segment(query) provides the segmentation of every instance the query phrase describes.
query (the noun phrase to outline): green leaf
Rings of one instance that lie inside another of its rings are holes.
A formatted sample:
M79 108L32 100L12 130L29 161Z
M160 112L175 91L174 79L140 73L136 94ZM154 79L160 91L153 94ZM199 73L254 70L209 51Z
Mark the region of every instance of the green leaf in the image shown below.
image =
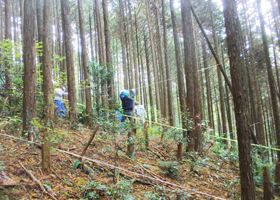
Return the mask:
M79 160L75 160L77 161L74 161L73 165L73 169L77 169L81 163Z
M50 186L46 184L43 185L43 186L48 189L50 189Z

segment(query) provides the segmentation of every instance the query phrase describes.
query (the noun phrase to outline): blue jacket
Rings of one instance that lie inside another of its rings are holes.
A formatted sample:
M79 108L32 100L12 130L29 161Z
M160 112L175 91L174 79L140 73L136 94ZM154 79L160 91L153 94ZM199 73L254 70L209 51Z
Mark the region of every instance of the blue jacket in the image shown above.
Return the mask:
M122 102L122 106L123 110L132 110L133 108L133 102L135 95L135 91L132 92L134 93L130 96L125 96L122 91L121 95L120 93L120 98Z

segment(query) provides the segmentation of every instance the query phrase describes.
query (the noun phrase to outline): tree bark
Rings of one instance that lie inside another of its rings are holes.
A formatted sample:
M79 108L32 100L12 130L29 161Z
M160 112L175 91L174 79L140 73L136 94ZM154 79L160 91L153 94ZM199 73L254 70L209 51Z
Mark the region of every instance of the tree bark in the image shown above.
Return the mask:
M43 36L42 40L43 44L43 55L42 59L43 63L43 82L44 104L44 113L43 117L45 121L44 138L42 149L42 171L47 174L51 174L51 169L50 146L50 132L52 132L52 124L54 117L54 108L53 91L53 87L52 68L53 68L51 47L52 45L52 31L51 27L52 11L52 0L45 0L43 6Z
M263 183L264 197L263 195L264 199L265 200L272 200L274 199L273 190L274 190L273 185L271 180L270 171L269 167L265 166L265 168L264 166L262 170L263 178Z
M36 67L35 34L35 0L24 0L24 15L23 44L24 71L23 80L24 89L23 90L23 130L22 135L28 134L30 140L33 134L33 126L31 122L34 117L35 119L36 113L36 98L35 100L36 92Z
M203 116L202 109L202 105L200 83L198 75L198 71L195 47L194 38L192 19L191 10L191 5L189 0L181 0L181 8L182 24L184 43L184 53L185 63L184 65L187 83L187 108L189 109L190 115L194 123L192 129L188 134L190 141L188 145L188 151L202 151L202 142L201 123Z
M230 63L230 70L232 82L233 91L234 107L236 119L236 125L238 141L239 162L241 185L241 199L255 199L255 190L254 185L252 164L250 134L248 128L247 117L247 103L246 94L247 90L245 80L246 80L245 73L243 73L244 60L242 56L243 56L243 49L244 45L242 43L241 26L238 18L236 0L223 0L224 14L227 38L228 52Z

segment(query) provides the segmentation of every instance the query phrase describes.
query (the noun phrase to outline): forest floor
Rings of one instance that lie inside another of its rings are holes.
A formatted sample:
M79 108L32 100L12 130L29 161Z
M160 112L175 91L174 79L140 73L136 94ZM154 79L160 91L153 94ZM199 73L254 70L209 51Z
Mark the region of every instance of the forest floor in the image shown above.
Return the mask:
M240 199L240 188L238 170L238 156L223 154L223 148L211 141L205 144L203 153L184 154L182 161L176 162L176 143L168 138L161 141L160 135L150 134L149 149L145 149L145 141L141 131L137 131L135 143L135 154L133 159L126 156L126 146L127 134L107 132L101 127L86 152L83 159L84 169L80 168L78 155L81 154L93 131L83 126L76 128L70 128L72 124L60 119L55 126L55 132L52 137L51 164L52 174L44 175L41 169L41 146L1 135L6 134L11 136L20 137L21 131L8 125L1 127L0 131L0 199L101 199L214 199L218 196L222 199ZM116 170L107 164L118 166L126 170ZM257 188L258 197L263 189ZM227 159L231 156L236 159ZM39 133L39 139L43 134ZM34 141L40 143L40 139ZM34 176L32 180L30 173ZM138 174L146 175L144 177Z

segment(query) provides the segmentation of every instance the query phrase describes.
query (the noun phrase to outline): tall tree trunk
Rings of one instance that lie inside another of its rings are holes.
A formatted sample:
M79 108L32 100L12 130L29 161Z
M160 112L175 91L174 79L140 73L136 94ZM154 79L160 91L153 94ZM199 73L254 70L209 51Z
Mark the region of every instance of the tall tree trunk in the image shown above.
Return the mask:
M119 4L120 12L119 10L120 20L120 37L121 41L122 59L122 65L124 77L123 79L124 83L124 88L122 89L129 89L128 79L129 79L128 75L127 64L126 52L125 35L125 27L124 12L124 8L122 0L119 0Z
M280 118L279 114L277 98L277 94L274 77L270 58L269 53L267 41L264 24L264 20L262 15L261 6L261 1L259 0L257 0L258 9L260 22L262 35L263 44L267 69L268 78L270 90L271 99L273 111L274 123L276 133L277 145L278 147L276 148L280 148ZM277 151L278 161L279 163L280 161L280 151Z
M43 36L42 40L43 44L43 55L42 59L43 69L43 82L44 104L44 115L43 117L45 121L44 138L42 149L42 169L44 173L49 174L51 173L50 144L50 132L52 132L52 122L54 118L54 111L53 90L53 86L52 69L53 65L52 60L52 54L51 50L52 42L52 31L51 27L52 11L52 0L45 0L43 6L43 32L42 30Z
M9 55L5 57L5 92L5 96L10 96L12 83L11 76L11 71L10 73L11 68L12 58L12 48L9 48L8 51L9 51ZM5 39L7 43L9 41L12 42L11 22L11 11L10 0L5 0ZM7 51L6 49L5 51Z
M217 73L218 77L219 92L220 102L220 107L222 123L222 133L224 134L223 137L227 138L227 129L226 116L224 98L224 90L222 82L222 76L220 71L218 67ZM218 45L216 35L216 28L214 22L212 6L212 0L209 0L209 4L211 20L212 32L213 41L214 45L214 49L217 56L218 53ZM228 141L227 140L223 140L224 144L227 145L228 145Z
M161 102L160 100L161 106L160 105L161 110L160 111L164 118L168 117L167 116L167 112L165 99L166 93L166 76L165 69L164 56L162 45L162 35L161 31L159 13L159 9L158 0L154 0L155 9L156 27L157 43L158 51L158 56L159 74L160 72L162 79L161 77L162 83L160 84L161 88L161 97L160 95ZM160 81L160 79L157 80Z
M153 98L152 92L152 88L150 68L150 63L148 55L149 55L148 50L148 44L147 46L148 41L147 36L145 32L146 31L142 31L144 32L144 38L145 52L146 60L147 70L148 82L149 94L149 98L148 98L150 102L151 114L152 121L155 121L155 116L153 112L154 106L154 102L152 96Z
M98 45L99 61L99 65L102 65L102 70L101 74L103 74L103 77L99 77L101 78L101 89L102 107L104 108L108 108L107 99L108 101L107 85L107 81L105 77L107 74L106 72L107 70L105 66L104 67L106 59L105 58L105 52L103 34L101 22L101 17L99 4L99 0L95 0L95 6L97 26L98 40Z
M112 68L112 63L111 44L111 40L109 24L108 4L108 0L102 0L103 9L104 21L104 28L105 38L106 54L106 58L107 72L110 76L108 80L107 81L108 90L109 102L109 107L112 111L114 108L114 74Z
M69 115L70 120L74 122L74 123L77 122L77 118L76 109L77 105L76 96L75 77L74 62L73 54L72 39L71 26L69 16L70 9L69 6L69 1L67 0L61 0L62 21L63 23L63 35L65 43L66 58L67 66L67 72L68 94L70 105L70 117Z
M198 76L198 71L196 55L193 28L191 10L191 5L189 0L181 0L181 9L182 21L184 44L185 71L187 83L187 107L194 122L193 130L189 132L189 139L190 141L188 145L188 150L191 151L195 150L196 151L202 151L202 140L201 123L203 115L202 110L202 105L200 83Z
M166 105L168 108L168 113L167 111L169 117L168 119L171 126L175 125L174 117L174 114L172 102L173 102L172 97L172 87L171 82L172 84L168 60L168 56L167 37L167 31L165 15L165 2L166 1L162 0L162 14L163 32L164 50L164 57L165 65L166 79L167 95L168 101L167 99L168 104Z
M24 0L24 15L23 44L24 71L23 80L24 89L23 90L23 130L22 135L27 134L31 140L33 136L33 126L31 122L34 117L35 119L36 113L36 98L35 100L36 92L36 67L35 34L35 0Z
M248 70L252 72L248 77L251 83L252 81L252 96L253 100L252 104L254 109L255 114L254 117L255 121L253 121L254 125L256 128L256 133L257 138L260 143L260 144L265 145L265 138L263 125L262 110L260 104L260 95L258 89L256 77L256 70L255 61L253 53L254 45L252 41L251 34L250 30L251 30L250 20L246 20L249 19L249 13L245 12L246 16L245 15L246 31L247 35L249 44L249 50L250 64L252 65L248 66L251 68ZM244 9L246 12L248 7L247 4L247 0L246 3L246 8L243 1Z
M186 126L186 122L185 118L186 116L184 112L186 110L185 97L184 85L183 74L183 69L182 65L181 56L178 33L177 28L176 19L174 9L174 0L170 0L171 17L172 19L173 32L175 48L176 61L177 71L178 85L180 105L181 114L182 124L183 129L187 128ZM177 159L181 159L182 157L182 146L183 146L182 142L179 142L177 148ZM183 133L184 135L187 133Z
M37 22L38 36L38 41L42 46L43 40L43 12L44 4L43 0L37 0L36 3ZM43 60L42 55L39 54L38 56L39 58L39 63L43 63ZM42 69L42 64L41 66L41 71Z
M238 141L239 162L241 185L241 199L255 199L255 192L253 174L251 152L251 146L249 129L247 121L247 103L246 94L247 90L245 80L246 80L245 73L243 73L244 60L242 56L243 56L243 49L244 45L242 43L241 26L238 18L237 11L236 0L223 0L224 14L227 38L228 51L230 63L230 70L232 82L233 91L234 107L236 119L236 125Z
M92 120L93 118L92 113L91 98L90 83L88 67L88 63L87 50L86 43L84 26L83 9L83 0L78 0L79 19L80 25L80 33L82 48L82 63L84 75L85 94L86 98L86 113L87 117L86 119L86 123L88 126L92 126Z
M152 59L153 71L155 87L156 105L158 111L161 111L160 105L159 84L157 84L158 78L157 63L155 51L154 36L152 25L150 9L150 0L147 0L146 4L147 4L146 6L148 21L149 32L151 48L152 55ZM155 111L155 116L157 116L157 114Z
M206 88L207 100L208 118L210 127L214 129L213 111L212 98L211 89L211 85L209 73L207 58L206 47L205 41L206 40L202 39L202 43L203 59L204 70L205 74Z

